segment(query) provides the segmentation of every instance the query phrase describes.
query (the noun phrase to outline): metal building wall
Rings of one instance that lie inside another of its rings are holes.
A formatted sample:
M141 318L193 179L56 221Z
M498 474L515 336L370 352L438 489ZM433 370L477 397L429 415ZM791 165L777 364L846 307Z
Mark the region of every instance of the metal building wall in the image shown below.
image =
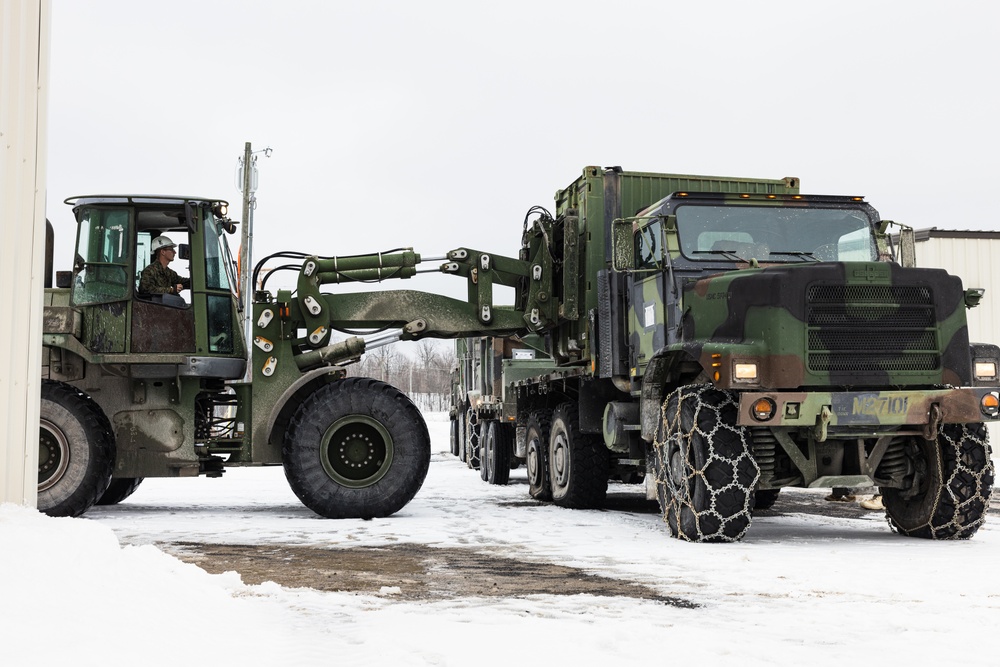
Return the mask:
M35 506L37 485L41 335L45 224L45 172L50 0L0 0L0 287L0 376L0 501Z
M929 238L920 241L922 234L919 230L916 246L917 266L943 268L950 273L961 277L965 288L985 288L986 292L979 306L967 311L970 338L972 342L1000 344L1000 271L1000 234L970 232L964 237L951 236L951 231L947 237L936 236L932 229ZM1000 443L1000 425L990 424L989 429L991 443Z
M916 242L916 253L917 265L923 267L938 267L961 277L965 288L981 287L987 290L979 306L967 311L971 340L977 342L1000 343L1000 255L1000 238L990 238L972 233L963 238L945 238L933 236L933 231L929 239Z

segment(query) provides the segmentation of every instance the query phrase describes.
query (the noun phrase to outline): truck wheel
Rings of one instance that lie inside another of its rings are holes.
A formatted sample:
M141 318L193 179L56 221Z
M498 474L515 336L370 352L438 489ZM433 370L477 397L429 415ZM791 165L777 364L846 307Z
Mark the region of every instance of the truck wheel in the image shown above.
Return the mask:
M463 462L467 462L467 420L466 409L459 405L457 423L458 451L459 459Z
M403 393L388 384L369 378L349 378L324 385L304 400L294 413L282 450L283 467L291 488L307 507L327 518L369 518L390 516L407 504L421 487L428 470L430 458L430 439L426 425L419 411Z
M495 420L483 420L479 422L480 446L480 462L479 471L481 480L485 482L489 479L489 459L486 447L491 446L489 442L490 437L491 427L495 422Z
M529 493L532 498L543 501L551 501L551 489L549 481L548 463L548 444L550 436L551 420L551 414L547 411L534 411L529 416L526 429L526 465L529 487Z
M110 424L103 412L91 399L72 386L43 379L41 388L38 489L37 509L51 516L79 516L93 506L107 489L111 478L116 453L114 439Z
M458 430L459 422L455 419L450 419L450 453L455 456L459 456L459 443Z
M577 404L568 402L558 406L553 412L548 452L549 479L553 502L561 507L580 508L602 508L605 502L608 479L608 453L601 440L594 436L582 433L579 428Z
M994 481L994 465L991 459L986 426L981 423L942 425L935 441L913 438L907 443L906 450L915 470L913 483L909 489L881 488L883 501L891 528L904 535L938 540L951 539L967 539L973 536L985 520Z
M97 505L105 506L118 504L130 496L138 487L145 478L138 478L113 478L107 489L97 502Z
M506 485L509 481L511 466L512 440L509 427L496 420L491 420L484 439L485 463L488 483L492 485Z
M689 385L673 391L663 403L661 420L654 442L654 462L658 498L663 515L673 536L695 542L737 541L743 537L751 523L751 509L754 504L754 490L759 478L759 469L753 458L747 429L736 425L738 408L733 395L706 385Z
M469 468L476 469L480 468L481 425L477 414L470 408L466 414L466 437L467 457L466 461Z
M780 493L780 489L770 489L766 490L758 490L754 492L753 510L768 510L774 505Z

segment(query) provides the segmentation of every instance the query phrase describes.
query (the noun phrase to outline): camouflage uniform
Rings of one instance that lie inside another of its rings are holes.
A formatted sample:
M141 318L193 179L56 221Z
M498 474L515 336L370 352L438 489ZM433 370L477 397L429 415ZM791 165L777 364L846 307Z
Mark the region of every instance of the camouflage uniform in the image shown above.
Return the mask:
M189 278L183 278L174 271L168 267L164 267L159 261L154 261L142 271L138 291L144 294L158 294L173 293L173 287L181 283L185 289L190 289L191 283Z

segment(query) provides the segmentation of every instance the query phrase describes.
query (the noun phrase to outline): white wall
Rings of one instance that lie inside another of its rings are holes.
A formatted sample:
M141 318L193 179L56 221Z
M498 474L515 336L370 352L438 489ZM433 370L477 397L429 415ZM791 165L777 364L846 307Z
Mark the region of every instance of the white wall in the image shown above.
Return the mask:
M45 223L45 172L50 2L46 0L0 0L0 287L0 399L0 501L36 505L41 344Z
M984 300L977 307L967 311L971 342L1000 343L1000 260L1000 239L986 238L932 238L916 243L917 266L944 268L950 273L961 277L965 288L986 288Z
M932 238L916 243L917 266L942 268L962 278L964 288L985 288L986 292L979 306L967 311L970 342L1000 344L1000 264L1000 238ZM1000 443L1000 424L989 424L991 442Z

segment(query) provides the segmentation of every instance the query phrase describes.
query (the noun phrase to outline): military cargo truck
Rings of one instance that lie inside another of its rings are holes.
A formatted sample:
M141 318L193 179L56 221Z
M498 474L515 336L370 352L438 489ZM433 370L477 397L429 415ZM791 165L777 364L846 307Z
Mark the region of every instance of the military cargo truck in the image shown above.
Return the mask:
M965 314L983 295L942 270L913 267L912 229L886 221L862 197L802 195L797 179L761 180L636 173L589 167L570 186L556 193L556 215L536 206L525 220L521 257L538 257L516 295L533 337L490 337L459 342L452 413L454 448L494 483L504 483L511 462L525 461L531 496L567 507L601 507L609 478L645 482L648 496L657 499L672 535L690 541L728 541L742 538L750 525L752 509L771 505L782 487L879 487L891 526L902 534L934 539L969 538L984 521L994 477L985 424L998 417L998 347L969 343ZM550 272L555 277L544 287L538 280Z

